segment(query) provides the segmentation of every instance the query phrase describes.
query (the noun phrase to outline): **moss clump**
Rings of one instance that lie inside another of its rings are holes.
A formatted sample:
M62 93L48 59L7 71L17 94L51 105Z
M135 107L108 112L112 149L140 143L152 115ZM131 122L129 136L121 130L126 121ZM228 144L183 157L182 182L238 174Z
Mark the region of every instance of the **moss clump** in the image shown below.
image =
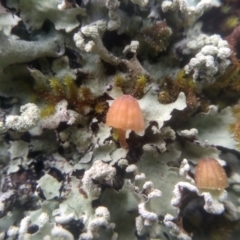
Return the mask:
M117 129L113 129L112 132L112 139L116 142L120 141L119 140L119 134Z
M138 99L142 98L144 94L144 88L145 88L148 81L147 77L144 75L140 75L137 79L135 83L134 89L132 95L134 97Z
M228 34L235 28L239 25L240 21L239 14L239 6L236 1L236 4L233 3L229 4L223 4L221 8L220 7L220 12L222 16L220 16L220 20L219 22L221 31Z
M173 102L177 99L180 92L184 93L186 97L186 102L187 106L180 114L176 111L172 114L175 116L176 114L178 119L178 123L184 122L186 120L196 111L198 110L201 105L201 103L200 99L198 95L197 89L192 79L192 78L186 76L183 69L178 74L175 80L168 77L165 78L162 84L161 89L161 90L158 95L158 99L160 103L164 104L168 104Z
M78 87L74 79L66 75L63 79L51 78L47 84L43 85L35 85L35 91L37 98L46 102L49 107L46 107L46 110L43 109L43 116L50 115L51 111L50 112L51 106L55 106L59 102L64 99L68 102L69 108L74 110L84 115L93 109L97 102L90 89L86 86L82 86Z
M45 118L49 116L54 114L55 112L55 107L52 105L48 105L43 108L41 110L40 114L41 118Z
M236 65L235 63L228 67L224 74L217 79L213 84L203 89L202 93L206 95L209 100L210 98L211 104L217 105L222 109L228 106L232 106L236 104L238 102L240 91L240 67L239 63L237 64Z
M231 11L231 7L227 4L225 4L220 8L221 12L221 13L226 14L227 14Z
M128 76L129 78L130 79L125 79L122 75L118 74L114 76L113 81L115 87L117 87L121 88L122 92L125 94L129 94L138 99L142 98L144 94L144 90L147 85L149 78L144 74L142 74L134 78Z
M124 81L124 77L123 79L122 75L118 74L114 77L114 86L118 87L122 89L123 87Z
M68 76L67 76L62 79L52 78L44 84L41 82L35 85L35 94L36 98L45 103L46 107L42 108L41 117L47 117L53 114L55 110L55 105L62 100L66 100L68 103L68 108L73 110L85 116L92 118L96 117L98 118L103 118L108 108L107 99L109 99L107 95L103 95L99 97L95 97L90 88L84 85L78 86L75 80Z
M165 90L161 91L158 95L158 98L159 102L163 104L167 104L173 102L173 98L167 90Z
M240 91L240 68L236 65L232 65L230 66L229 66L225 73L220 77L210 86L209 85L207 89L204 90L208 92L209 92L210 95L217 95L221 92L231 91L237 93L239 93Z
M96 103L96 104L94 108L95 113L98 114L102 114L107 110L108 106L109 105L105 102L100 102Z
M178 74L175 80L168 77L165 78L162 84L161 90L159 93L158 98L161 103L166 104L174 102L177 98L180 92L184 92L187 98L192 98L194 97L192 96L197 94L197 90L193 81L192 78L185 76L184 70L181 70Z
M239 20L238 16L236 16L232 15L234 16L229 16L225 21L223 25L223 28L227 30L232 30L239 25Z
M69 77L65 77L64 79L65 91L64 91L65 93L67 98L69 99L73 98L71 99L74 99L78 98L78 89L76 85L74 80L73 79Z
M63 97L65 94L65 90L63 85L59 80L55 78L51 78L49 81L49 84L52 90L52 93L56 96Z
M141 31L141 35L143 39L143 40L148 46L155 54L166 50L169 45L172 32L171 28L167 25L166 21L160 21L162 22L157 22L155 23L151 26L146 28Z
M81 99L86 102L91 103L93 102L94 98L94 97L90 89L91 88L89 88L85 86L82 86L80 87L78 92Z

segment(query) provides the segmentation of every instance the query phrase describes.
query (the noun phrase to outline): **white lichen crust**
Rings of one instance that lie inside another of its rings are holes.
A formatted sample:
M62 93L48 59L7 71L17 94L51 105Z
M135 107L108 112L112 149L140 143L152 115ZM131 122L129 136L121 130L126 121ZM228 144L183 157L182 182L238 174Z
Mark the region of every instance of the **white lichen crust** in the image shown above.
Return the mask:
M82 179L82 186L84 190L87 194L89 198L93 200L98 198L100 195L101 191L101 187L97 184L94 183L93 180L98 181L96 182L102 183L106 182L111 183L116 173L116 169L103 162L100 160L95 160L91 168L89 170L85 171L84 175Z
M146 203L142 203L138 205L138 209L139 213L144 220L144 224L145 226L149 226L153 224L156 220L157 221L158 218L156 213L148 211L147 209L146 211L145 204Z
M189 74L193 72L193 81L203 81L209 84L211 84L215 81L217 77L225 72L226 68L230 65L231 61L230 60L231 50L228 45L227 41L222 40L221 36L216 34L209 36L204 34L200 34L197 38L191 41L187 44L188 48L194 53L198 52L197 53L184 68L185 72Z
M54 226L54 227L51 231L51 235L53 238L54 239L59 239L70 240L74 240L74 238L72 234L70 232L63 228L59 226Z
M16 192L12 190L13 191L9 191L4 193L0 195L0 213L2 216L7 208L8 208L12 201L14 201L16 193Z
M9 115L7 116L5 121L5 125L8 129L12 129L20 132L24 132L29 130L36 126L40 118L40 111L38 107L34 104L33 103L29 103L24 105L20 108L21 115L19 116Z
M198 135L198 130L195 128L193 128L189 130L185 129L187 130L182 130L179 132L180 136L184 137L191 140L192 139L196 139Z
M96 209L94 218L90 221L88 223L86 228L86 232L80 234L79 240L92 240L99 237L99 228L102 227L106 229L106 230L110 230L112 231L112 235L111 239L116 239L117 235L114 231L115 225L114 223L110 223L110 213L108 209L105 207L101 206L97 208Z
M111 31L115 30L119 28L121 24L121 19L118 12L118 9L120 5L120 2L117 0L107 0L106 2L106 6L108 9L109 10L108 15L110 19L110 20L107 24L107 28L110 32Z
M188 24L191 24L204 14L203 13L214 6L220 6L220 2L217 0L212 0L214 1L208 0L199 0L201 1L194 0L190 1L186 0L164 0L162 3L162 10L163 12L174 11L178 10L181 12L188 22Z
M69 110L67 109L68 103L66 100L63 100L56 104L54 114L51 115L45 118L42 118L40 122L41 127L43 128L54 129L58 127L58 126L61 122L65 122L70 125L71 125L79 118L79 114L76 112L72 110Z
M178 239L183 240L192 240L192 237L182 229L174 223L174 219L176 219L170 214L166 214L164 218L164 223L167 227L171 229L170 233L174 236L176 236Z
M183 195L182 194L183 189L196 193L198 196L202 196L204 199L204 206L203 206L206 212L214 214L219 214L223 213L225 208L224 207L223 200L224 202L227 198L227 194L226 190L216 191L201 192L196 186L187 182L181 182L177 183L173 191L174 195L171 202L172 206L178 209L179 204L182 200Z
M21 221L19 229L19 233L17 234L19 234L18 238L19 240L23 240L30 239L30 234L27 233L28 229L28 228L30 225L30 218L31 217L28 216L24 217Z
M160 198L162 195L161 191L157 189L154 189L154 186L152 182L150 181L148 181L144 183L143 188L142 195L143 193L144 198L146 198L146 201L139 204L138 207L139 216L135 218L135 224L137 231L140 236L144 234L146 230L146 228L154 229L154 227L158 220L158 216L155 212L151 211L151 202L154 201L154 198Z
M191 169L190 164L189 164L187 159L183 159L180 166L179 170L179 174L182 176L185 176L187 180L188 180L192 183L194 183L194 181L189 175L189 173Z
M118 65L119 63L119 59L109 52L107 50L104 46L101 37L102 39L102 34L106 31L107 27L106 21L100 20L91 24L81 27L80 31L74 35L74 40L78 48L89 53L90 52L92 52L98 55L105 61L114 65ZM88 38L93 39L86 42L85 38Z

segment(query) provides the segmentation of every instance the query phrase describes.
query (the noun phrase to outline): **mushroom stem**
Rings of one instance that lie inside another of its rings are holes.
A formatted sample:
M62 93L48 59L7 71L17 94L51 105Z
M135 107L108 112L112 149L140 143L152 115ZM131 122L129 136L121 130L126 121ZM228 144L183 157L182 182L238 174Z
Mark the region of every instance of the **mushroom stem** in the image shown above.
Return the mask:
M123 148L127 149L128 147L128 145L126 141L126 131L122 129L117 129L119 138L119 140L121 148Z

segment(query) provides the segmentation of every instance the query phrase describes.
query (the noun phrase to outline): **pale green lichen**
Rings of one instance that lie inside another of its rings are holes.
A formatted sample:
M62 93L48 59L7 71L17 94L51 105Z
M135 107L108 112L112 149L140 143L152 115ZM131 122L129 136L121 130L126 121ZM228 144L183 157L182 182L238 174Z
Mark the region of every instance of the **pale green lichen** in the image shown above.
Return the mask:
M30 41L32 42L21 40L15 39L11 39L7 37L1 32L0 33L0 40L2 44L1 43L0 50L1 55L0 66L0 70L2 70L8 66L12 64L26 62L34 60L34 59L46 56L51 57L57 57L62 55L64 50L63 51L63 46L61 40L60 41L56 35L56 38L49 38L44 40L34 41L36 42Z
M53 22L57 30L64 30L68 32L72 31L74 28L78 27L80 23L77 20L77 15L86 15L85 9L79 7L65 10L66 11L60 11L57 7L60 1L56 0L52 0L47 2L42 2L31 0L29 1L21 1L19 5L19 9L21 10L21 14L20 16L24 21L29 29L37 29L41 28L42 25L46 19L48 19Z
M190 120L190 121L188 126L198 129L198 135L197 140L201 142L201 144L219 146L221 146L226 148L238 150L238 144L233 135L229 130L229 126L235 121L232 111L230 107L224 109L219 112L217 106L210 106L209 112L205 113L201 113Z
M209 36L204 33L205 24L193 24L206 10L218 5L218 1L192 1L193 6L186 0L162 1L133 0L129 1L106 0L98 1L71 1L59 0L43 1L9 0L3 1L0 11L4 11L0 18L1 41L0 52L0 153L1 160L0 219L0 237L8 239L86 239L124 239L128 240L147 239L198 239L203 231L208 239L229 236L240 221L239 202L236 196L240 192L238 144L233 124L237 121L232 113L232 105L237 103L238 69L235 65L222 75L231 60L229 46L218 34L217 27L209 30ZM136 134L130 130L126 133L129 149L120 148L116 131L105 125L106 114L113 101L122 94L130 94L136 98L143 113L145 126L144 131ZM210 192L201 194L194 184L195 168L199 160L207 156L214 158L227 170L229 186L219 200ZM199 222L192 230L190 223L194 218L194 213L200 213ZM200 87L215 81L215 85L205 89ZM217 108L221 101L224 107L220 112ZM208 221L208 231L201 225ZM162 9L166 21L161 21ZM229 81L226 76L233 69ZM166 31L161 35L162 26ZM12 13L6 13L7 8Z

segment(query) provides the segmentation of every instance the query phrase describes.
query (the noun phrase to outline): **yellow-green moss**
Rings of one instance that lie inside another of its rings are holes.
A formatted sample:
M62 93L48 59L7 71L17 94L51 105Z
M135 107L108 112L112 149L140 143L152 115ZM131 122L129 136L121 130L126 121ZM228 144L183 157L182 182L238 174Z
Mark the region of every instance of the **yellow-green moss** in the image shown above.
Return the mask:
M67 77L64 78L65 92L67 98L72 99L77 98L78 96L78 88L75 82L72 78L67 76Z
M230 16L227 18L226 19L223 24L222 27L223 30L232 30L239 25L239 18L240 17L236 16L232 15L234 16Z
M119 138L119 135L117 129L113 129L112 136L113 140L116 142L118 142Z
M114 86L122 88L123 86L124 80L122 76L123 75L117 74L114 78Z
M197 94L196 86L191 77L189 77L185 76L184 70L180 70L175 80L168 77L165 78L163 82L161 90L158 96L159 101L164 104L173 102L174 101L175 101L178 96L180 92L184 92L188 99L188 94L191 99L194 97L192 96Z
M79 95L82 100L90 103L92 102L94 98L92 93L90 89L91 88L89 88L85 86L81 86L79 89Z
M165 91L160 91L158 95L158 99L160 103L165 104L166 104L170 103L174 101L173 97L171 96L169 92L164 90Z
M221 90L229 90L237 92L240 92L240 71L239 67L235 65L230 65L223 75L216 80L215 83L208 87L209 91L214 92L212 91L218 92Z
M196 91L196 87L194 82L192 78L190 77L186 77L184 70L183 69L180 71L179 72L175 81L176 81L175 84L177 90L179 91L183 91L183 92L191 90L194 91Z
M61 96L64 95L64 87L62 83L61 83L59 79L55 78L51 78L50 80L49 78L49 84L52 90L53 94L57 96Z
M173 102L177 99L180 92L184 93L186 97L186 101L187 107L182 111L180 115L176 112L177 117L179 121L175 124L180 124L180 123L185 121L198 109L200 104L200 100L198 96L197 89L194 82L193 82L192 78L185 75L184 70L180 70L178 74L175 79L172 79L166 76L162 83L161 90L158 95L158 99L160 103L164 104L168 104Z
M140 99L144 94L144 89L146 85L148 80L146 76L144 75L140 75L137 79L135 83L134 89L132 94L135 98Z
M89 112L89 109L92 110L97 102L89 87L85 86L78 87L74 79L68 76L61 79L53 78L49 79L49 81L44 84L37 84L34 88L35 92L34 92L37 99L44 102L49 106L54 106L60 101L64 99L68 102L68 107L82 114L86 114L86 112ZM47 116L51 113L51 107L46 108L46 110L43 109L42 117ZM100 107L97 107L97 111L101 111L101 109L98 109Z
M100 114L105 113L103 112L107 109L107 105L108 106L106 102L97 102L94 108L95 113Z
M221 7L221 12L224 14L228 14L230 12L231 8L229 5L226 4Z
M55 107L52 105L48 105L43 108L41 110L40 114L41 118L45 118L49 116L54 114L55 112Z

